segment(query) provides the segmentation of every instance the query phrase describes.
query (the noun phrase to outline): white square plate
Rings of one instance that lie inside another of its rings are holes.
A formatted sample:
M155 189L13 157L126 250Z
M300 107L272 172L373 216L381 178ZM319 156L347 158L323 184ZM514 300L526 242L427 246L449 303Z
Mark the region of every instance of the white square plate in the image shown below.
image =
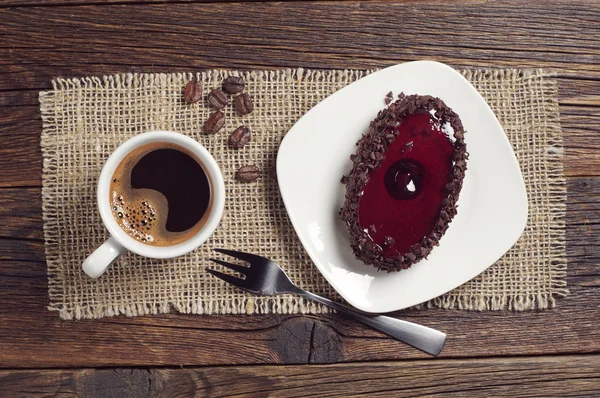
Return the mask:
M483 98L463 76L447 65L429 61L418 61L396 65L369 75L331 95L305 114L289 131L281 144L277 160L277 172L280 189L288 214L305 249L322 274L344 299L357 308L370 312L386 312L402 309L432 299L468 281L486 269L502 256L519 238L526 224L528 207L525 186L516 157L502 127ZM469 153L468 168L458 203L458 213L437 248L424 260L403 271L392 273L380 272L356 259L351 251L347 229L338 214L344 200L345 186L339 180L352 167L349 157L356 149L355 144L384 105L384 98L389 91L395 93L432 95L440 98L460 116L466 132L465 139Z

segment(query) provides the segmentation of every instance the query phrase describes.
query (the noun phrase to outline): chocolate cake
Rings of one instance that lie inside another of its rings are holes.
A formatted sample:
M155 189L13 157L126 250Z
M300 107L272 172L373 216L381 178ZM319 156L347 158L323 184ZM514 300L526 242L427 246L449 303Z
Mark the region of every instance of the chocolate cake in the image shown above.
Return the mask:
M349 175L341 179L346 185L345 201L340 213L348 228L352 248L356 257L365 263L390 272L405 269L426 257L439 242L457 212L456 204L463 183L468 155L464 138L464 130L459 116L440 99L430 96L408 95L400 94L397 100L381 111L370 124L369 131L357 143L357 152L350 157L353 162Z

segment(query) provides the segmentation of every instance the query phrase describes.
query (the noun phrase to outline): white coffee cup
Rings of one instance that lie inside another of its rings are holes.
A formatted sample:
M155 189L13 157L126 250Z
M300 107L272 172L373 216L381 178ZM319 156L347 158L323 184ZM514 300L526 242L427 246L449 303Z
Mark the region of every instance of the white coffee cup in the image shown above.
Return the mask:
M83 271L92 278L98 278L127 250L142 256L159 259L177 257L192 251L204 243L214 231L220 222L223 213L225 200L225 190L223 177L215 160L203 146L193 139L182 134L168 131L152 131L135 136L122 144L110 155L101 172L98 183L97 200L101 218L111 237L91 254L83 263ZM120 227L113 215L109 198L110 183L116 169L124 158L137 148L147 144L160 142L171 143L178 145L188 150L198 158L211 183L212 204L208 218L205 223L195 235L183 242L170 246L154 246L142 243L129 235Z

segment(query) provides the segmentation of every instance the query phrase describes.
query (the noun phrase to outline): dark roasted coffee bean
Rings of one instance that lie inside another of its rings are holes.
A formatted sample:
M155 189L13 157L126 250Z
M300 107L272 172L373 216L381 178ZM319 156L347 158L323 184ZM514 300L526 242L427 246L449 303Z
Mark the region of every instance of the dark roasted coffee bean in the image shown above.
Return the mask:
M190 104L198 102L202 97L202 91L200 83L198 82L196 78L194 78L188 82L185 87L184 92L184 99L186 103Z
M251 98L248 94L244 93L235 98L234 102L237 113L242 116L251 113L253 110L253 103Z
M257 166L253 165L246 165L248 166L243 166L238 169L235 176L238 181L245 182L250 182L254 181L260 177L260 170Z
M227 95L220 89L213 89L209 94L207 100L210 106L211 106L216 109L221 109L228 105L229 101Z
M206 121L204 125L204 132L210 134L214 134L218 132L223 126L225 122L225 115L221 111L217 111L210 116Z
M230 147L236 149L240 149L251 141L251 134L248 128L244 126L239 126L230 136L228 142Z
M240 92L244 90L245 84L242 78L240 77L234 76L230 76L223 81L222 87L224 91L230 94L235 94Z

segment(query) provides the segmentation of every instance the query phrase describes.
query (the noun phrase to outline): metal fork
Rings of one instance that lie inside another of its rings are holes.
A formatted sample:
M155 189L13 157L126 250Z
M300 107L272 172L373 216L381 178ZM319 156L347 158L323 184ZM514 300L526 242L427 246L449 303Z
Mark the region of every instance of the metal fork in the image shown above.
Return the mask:
M269 296L287 293L296 294L308 299L316 301L335 309L355 319L414 347L432 355L437 356L443 348L446 338L446 334L424 326L382 315L374 315L356 310L346 305L335 302L299 288L295 286L280 266L268 259L260 256L242 252L223 249L213 249L216 251L249 263L249 267L231 263L217 259L211 258L210 260L245 276L243 279L211 269L206 269L209 273L243 290L256 294Z

